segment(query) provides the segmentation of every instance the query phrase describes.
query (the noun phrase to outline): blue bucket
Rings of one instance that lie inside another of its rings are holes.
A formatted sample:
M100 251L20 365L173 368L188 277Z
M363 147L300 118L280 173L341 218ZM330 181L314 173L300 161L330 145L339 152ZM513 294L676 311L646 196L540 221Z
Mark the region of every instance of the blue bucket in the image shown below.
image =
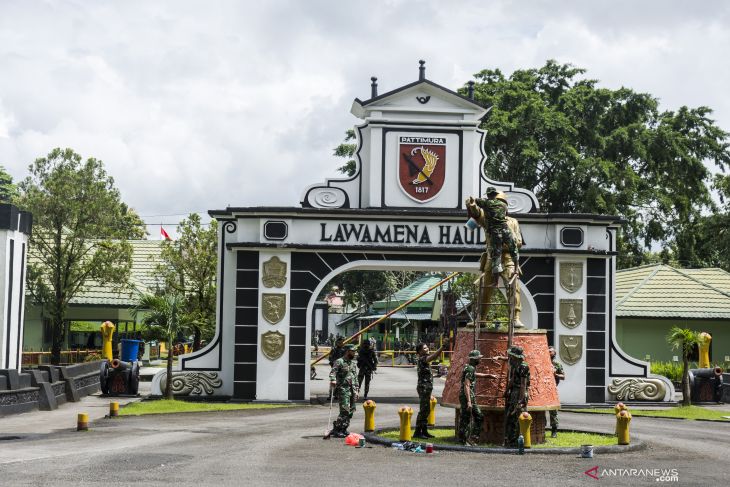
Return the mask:
M127 339L121 339L121 360L125 362L136 362L138 356L139 344L143 342L139 340Z

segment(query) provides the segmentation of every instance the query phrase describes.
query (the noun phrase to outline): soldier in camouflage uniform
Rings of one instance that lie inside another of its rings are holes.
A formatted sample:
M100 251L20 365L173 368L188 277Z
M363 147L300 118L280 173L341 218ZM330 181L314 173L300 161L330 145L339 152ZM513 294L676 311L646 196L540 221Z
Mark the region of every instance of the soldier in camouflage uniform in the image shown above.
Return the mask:
M331 436L343 438L350 434L347 430L351 419L355 410L355 403L358 398L358 392L357 367L354 360L355 354L355 346L352 344L344 345L345 355L336 361L330 373L330 387L335 389L339 400L339 415L333 424L333 429L325 436L325 440Z
M416 420L416 429L413 437L426 439L435 437L427 431L428 418L430 411L430 400L432 396L433 386L433 377L430 364L448 345L448 338L437 351L430 353L427 343L419 343L416 350L418 356L417 365L417 391L419 398L419 411Z
M485 377L496 378L493 374L476 373L476 367L479 365L482 355L478 350L473 350L468 354L469 363L464 366L461 377L460 400L460 409L458 437L463 444L472 446L476 444L482 429L483 415L476 401L475 387L476 379Z
M565 380L565 375L563 367L556 359L556 352L554 347L550 346L549 351L552 364L555 381L557 386L561 380ZM556 438L559 424L558 417L558 410L550 410L549 413L550 418L551 436L552 438Z
M498 192L495 188L491 186L487 188L487 199L481 198L467 200L467 208L472 203L483 210L487 223L490 245L490 254L492 258L492 274L499 274L504 271L502 260L503 245L506 245L513 261L517 266L517 270L519 273L519 264L518 245L511 230L508 225L507 220L507 202L503 199L498 197Z
M359 372L358 377L358 382L361 388L364 384L364 399L367 399L371 380L373 373L376 371L378 363L377 355L373 349L372 344L370 340L364 340L358 350L357 363Z
M517 346L513 346L508 350L509 368L509 373L506 391L505 392L505 441L504 446L509 447L517 447L518 438L520 433L518 420L521 413L526 410L529 399L530 375L529 365L524 360L523 348Z

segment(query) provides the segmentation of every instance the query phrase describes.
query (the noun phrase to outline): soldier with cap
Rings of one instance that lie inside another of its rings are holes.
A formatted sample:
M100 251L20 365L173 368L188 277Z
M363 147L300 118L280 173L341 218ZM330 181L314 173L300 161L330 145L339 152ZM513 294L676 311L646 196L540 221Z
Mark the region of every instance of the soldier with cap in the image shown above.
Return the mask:
M339 399L339 415L333 424L333 429L325 435L325 440L332 436L343 438L350 434L347 430L348 426L355 410L355 403L358 398L358 388L359 390L357 367L354 360L355 354L355 345L348 344L343 347L344 351L344 356L338 359L335 363L330 373L330 388L335 390L336 395Z
M516 346L511 346L507 353L509 362L509 372L507 384L505 392L505 447L516 447L519 435L519 415L526 410L529 399L530 375L529 365L525 361L522 347Z
M549 350L556 386L558 385L560 381L565 379L565 375L563 367L556 359L556 351L554 347L550 345ZM558 410L550 410L549 412L551 432L551 437L556 438L559 424L558 417Z
M334 347L331 349L329 357L328 356L330 366L333 367L336 361L340 358L345 355L344 341L344 337L338 336L335 341Z
M449 342L447 338L439 349L431 353L427 344L422 342L417 345L416 352L418 356L417 363L417 391L419 398L419 411L416 420L416 427L414 437L426 439L435 437L427 431L428 418L430 411L430 400L432 396L433 386L433 377L430 364L448 345Z
M519 273L519 259L517 242L508 224L507 217L507 204L506 197L503 193L499 193L494 187L489 186L486 193L487 198L469 198L466 203L470 216L478 220L480 215L475 211L475 207L481 209L486 220L486 226L490 242L490 253L492 261L492 274L499 274L503 272L502 258L503 246L507 247Z
M477 378L498 378L494 375L475 372L483 356L479 350L474 350L469 353L468 358L469 362L463 368L461 377L460 400L460 413L459 420L458 437L463 444L472 446L476 444L482 429L483 415L476 401L475 384Z

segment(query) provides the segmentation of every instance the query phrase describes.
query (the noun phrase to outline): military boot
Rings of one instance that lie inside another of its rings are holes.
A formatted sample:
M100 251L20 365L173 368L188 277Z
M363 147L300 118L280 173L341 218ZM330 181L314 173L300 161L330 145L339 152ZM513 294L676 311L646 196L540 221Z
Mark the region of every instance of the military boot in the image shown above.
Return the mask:
M430 438L429 437L425 431L425 428L422 426L418 426L417 424L415 431L413 435L414 438L426 439Z
M552 426L551 431L551 438L557 438L557 426Z

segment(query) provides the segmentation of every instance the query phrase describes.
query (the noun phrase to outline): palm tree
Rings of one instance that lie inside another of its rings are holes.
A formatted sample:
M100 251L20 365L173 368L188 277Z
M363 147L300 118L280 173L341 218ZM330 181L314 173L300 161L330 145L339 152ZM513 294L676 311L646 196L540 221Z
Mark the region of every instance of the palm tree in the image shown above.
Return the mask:
M691 394L689 382L689 358L692 353L694 348L698 345L700 340L698 332L685 328L674 326L670 330L666 338L667 342L671 345L673 350L678 350L681 346L683 362L682 383L682 390L683 396L682 403L685 407L691 405Z
M187 328L187 319L183 311L183 297L176 293L160 295L143 294L140 298L138 304L133 311L134 318L142 314L142 323L148 327L151 333L167 341L168 347L166 384L164 394L165 399L174 399L172 388L173 345L175 338Z

